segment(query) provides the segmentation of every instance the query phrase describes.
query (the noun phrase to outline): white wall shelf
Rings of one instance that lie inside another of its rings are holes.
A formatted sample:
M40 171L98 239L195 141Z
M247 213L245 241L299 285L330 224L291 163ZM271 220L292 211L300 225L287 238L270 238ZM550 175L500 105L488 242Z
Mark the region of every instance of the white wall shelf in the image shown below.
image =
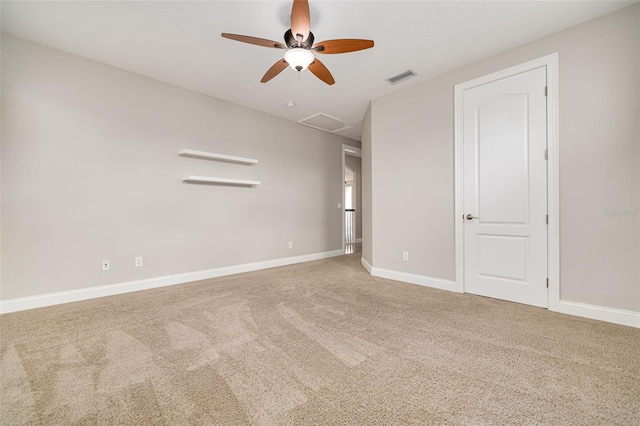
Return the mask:
M261 184L261 181L237 179L213 177L195 176L190 175L183 179L183 182L207 183L216 184L232 185L249 186L257 186Z
M183 149L179 151L179 155L202 158L224 161L245 164L249 165L258 164L258 160L256 159L225 155L207 152L188 149Z

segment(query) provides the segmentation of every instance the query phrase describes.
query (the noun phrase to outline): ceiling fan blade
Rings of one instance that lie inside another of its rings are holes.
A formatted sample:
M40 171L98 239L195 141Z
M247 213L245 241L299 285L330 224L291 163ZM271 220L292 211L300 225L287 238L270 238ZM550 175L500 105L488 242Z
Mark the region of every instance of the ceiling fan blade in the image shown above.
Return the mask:
M287 68L288 64L284 59L282 59L274 64L265 74L261 80L261 83L266 83L280 73L286 68Z
M334 78L324 64L317 59L315 59L314 62L309 65L308 68L314 75L324 82L329 85L333 85L335 82Z
M286 49L288 47L281 43L274 41L250 36L222 33L222 37L246 43L256 45L273 48Z
M346 53L371 48L375 45L373 40L357 39L338 39L334 40L329 40L317 43L313 46L312 50L322 54L333 54Z
M291 15L291 30L293 35L297 40L302 41L306 40L308 38L310 30L310 16L308 0L294 0ZM300 36L302 40L299 40Z

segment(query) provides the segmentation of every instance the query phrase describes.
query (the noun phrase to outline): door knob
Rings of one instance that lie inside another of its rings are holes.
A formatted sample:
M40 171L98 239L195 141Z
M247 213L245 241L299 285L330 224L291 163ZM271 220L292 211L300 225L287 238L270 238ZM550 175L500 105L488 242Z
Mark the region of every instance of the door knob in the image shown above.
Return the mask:
M467 214L466 217L467 221L468 220L478 219L478 217L476 217L471 214Z

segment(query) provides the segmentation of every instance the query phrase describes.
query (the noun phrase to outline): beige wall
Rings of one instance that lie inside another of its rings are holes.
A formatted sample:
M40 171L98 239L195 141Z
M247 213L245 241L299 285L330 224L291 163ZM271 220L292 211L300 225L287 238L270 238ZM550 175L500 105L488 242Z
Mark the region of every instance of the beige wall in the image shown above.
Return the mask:
M2 246L2 300L314 253L341 249L341 211L335 208L341 197L342 144L360 145L354 141L303 126L141 76L9 36L2 36ZM187 174L262 180L262 185L255 188L186 184L180 179ZM256 158L260 164L248 166L177 156L178 150L185 148ZM111 271L100 271L103 258L111 260ZM134 256L144 256L143 268L134 268ZM287 249L292 239L295 249Z
M371 135L363 139L365 203L371 202L375 221L365 220L365 244L363 254L375 267L451 280L455 279L454 230L454 145L453 85L559 51L559 100L561 299L640 312L640 217L606 217L604 210L639 210L640 203L640 4L619 11L424 82L372 102ZM410 251L410 262L402 262L401 251ZM370 185L372 190L371 197L366 194Z
M354 185L355 189L355 199L353 203L356 212L356 238L362 238L362 162L361 158L349 155L345 155L345 165L351 170L356 173Z

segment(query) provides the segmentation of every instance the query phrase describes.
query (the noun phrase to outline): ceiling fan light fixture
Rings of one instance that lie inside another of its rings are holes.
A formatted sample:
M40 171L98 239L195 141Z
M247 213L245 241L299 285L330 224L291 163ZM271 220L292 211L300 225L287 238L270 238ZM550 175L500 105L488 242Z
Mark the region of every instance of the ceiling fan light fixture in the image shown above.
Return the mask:
M291 68L295 70L300 71L307 69L310 64L314 62L315 58L313 53L307 49L301 48L294 48L287 50L284 54L284 60L289 64Z

